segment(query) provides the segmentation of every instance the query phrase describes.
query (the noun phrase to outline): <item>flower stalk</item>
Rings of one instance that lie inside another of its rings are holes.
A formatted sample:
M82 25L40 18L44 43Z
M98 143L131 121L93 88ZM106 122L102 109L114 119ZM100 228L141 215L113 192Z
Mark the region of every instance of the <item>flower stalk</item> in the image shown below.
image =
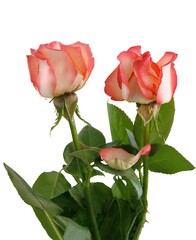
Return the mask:
M134 235L134 239L132 240L138 240L139 238L145 223L147 221L146 219L146 215L148 211L148 192L149 174L149 165L148 156L144 155L146 156L143 156L143 171L142 184L143 188L142 201L144 209L143 210L139 215L137 220L136 221L136 229ZM143 146L144 146L149 143L150 133L149 129L150 127L150 122L148 122L148 123L144 125L144 131Z
M83 182L81 182L78 178L76 179L77 183L82 184L85 190L85 194L86 198L88 211L90 216L90 219L93 231L92 230L94 237L93 239L97 240L101 240L101 239L97 223L95 214L92 200L91 196L90 179L91 174L91 170L92 169L88 168L86 179L82 177ZM66 118L68 120L71 133L75 151L79 151L80 149L80 141L78 135L76 126L73 114L70 114L69 109L67 106L66 102L64 105L64 114L63 114ZM76 159L78 168L81 176L82 176L82 171L80 167L79 159L77 157Z

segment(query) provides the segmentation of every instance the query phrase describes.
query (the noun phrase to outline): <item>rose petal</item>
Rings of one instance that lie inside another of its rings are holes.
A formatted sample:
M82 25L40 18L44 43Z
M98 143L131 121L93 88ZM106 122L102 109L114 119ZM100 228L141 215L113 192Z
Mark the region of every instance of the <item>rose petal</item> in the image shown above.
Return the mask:
M124 100L123 95L122 97L122 92L120 88L118 83L117 76L118 68L116 68L108 77L105 82L105 86L104 90L107 95L112 97L110 98L113 100L120 101Z
M37 90L39 91L39 85L40 87L39 78L39 59L34 56L28 55L27 58L28 65L31 81L36 89Z
M167 65L162 68L162 76L161 83L158 90L157 97L157 103L159 104L163 104L169 102L172 98L174 94L175 90L177 86L177 75L175 70L174 65L173 63Z
M161 69L161 67L166 65L172 62L177 58L177 54L176 54L172 52L166 52L163 56L157 63L157 64Z
M149 100L155 100L155 98L160 81L158 77L152 67L153 63L151 58L149 54L145 59L137 61L134 64L134 72L136 76L138 85L141 91L145 98L146 98Z
M94 58L92 57L92 53L90 48L88 44L86 44L79 42L77 42L71 45L68 46L79 47L80 47L80 48L82 55L84 61L86 65L86 73L85 78L88 78L90 75L94 66Z
M151 150L151 146L148 144L140 150L137 155L134 155L127 152L124 149L120 148L109 148L103 149L100 151L100 155L103 160L111 167L115 169L121 170L125 170L129 168L135 164L139 159L141 156L142 155L147 155L149 154Z
M37 52L40 54L45 57L48 61L48 63L50 66L56 79L58 79L58 81L56 81L56 87L54 91L54 95L52 96L58 96L64 94L64 93L73 91L78 85L78 82L74 81L78 73L76 68L73 66L65 52L57 50L55 50L47 48L42 48Z

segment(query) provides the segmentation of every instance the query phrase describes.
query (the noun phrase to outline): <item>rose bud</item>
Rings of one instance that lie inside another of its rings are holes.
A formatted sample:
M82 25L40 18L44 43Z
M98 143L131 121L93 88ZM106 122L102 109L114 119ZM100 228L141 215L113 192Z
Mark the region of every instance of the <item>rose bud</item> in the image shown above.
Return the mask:
M126 51L122 52L118 55L118 59L120 63L114 71L110 74L106 80L105 85L105 93L110 96L112 100L119 101L125 100L131 102L135 102L141 104L147 104L151 102L156 102L159 104L163 104L169 102L172 98L174 94L177 84L177 77L173 62L177 58L177 54L170 52L166 52L163 56L157 63L153 62L151 57L150 52L141 53L141 46L135 46L130 48Z
M86 44L79 42L69 45L65 45L59 42L50 42L52 43L45 44L41 44L37 50L31 49L31 55L27 55L28 65L31 80L34 86L40 94L42 96L48 98L52 98L68 93L74 92L78 90L83 87L89 77L94 66L94 59L92 56L91 50L88 44Z

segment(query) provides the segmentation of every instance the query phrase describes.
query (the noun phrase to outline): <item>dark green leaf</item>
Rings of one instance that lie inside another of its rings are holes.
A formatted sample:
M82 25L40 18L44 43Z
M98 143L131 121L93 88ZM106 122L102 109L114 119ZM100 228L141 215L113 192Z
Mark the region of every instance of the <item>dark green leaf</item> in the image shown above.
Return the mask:
M34 212L36 216L39 220L42 225L42 226L46 231L50 238L54 240L63 240L63 235L64 231L54 222L52 217L48 216L46 212L42 210L37 208L33 208Z
M69 155L75 151L75 150L73 142L69 142L71 143L67 144L64 150L63 155L64 159L67 164L71 162L74 158L75 157L71 155Z
M95 163L97 167L99 167L101 170L114 175L117 176L123 176L130 180L135 188L139 198L141 197L142 193L142 187L138 178L135 173L133 169L131 168L127 170L117 170L112 168L107 165L100 162L101 161L96 161Z
M97 183L91 183L90 187L91 189L91 196L95 213L96 214L96 218L98 223L102 223L104 215L104 211L106 207L111 202L113 195L112 197L112 192L110 188L104 184L99 182L95 182Z
M55 240L63 240L61 233L55 223L53 222L52 217L59 214L63 213L63 210L57 205L51 201L45 198L39 194L28 185L24 179L20 176L11 168L5 164L4 164L10 178L13 184L14 185L23 201L29 205L33 208L38 218L47 232L50 237Z
M143 147L143 143L144 129L144 124L142 119L139 114L137 114L134 122L133 131L134 136L138 146L140 147L138 148L142 148Z
M36 181L33 186L33 189L40 194L48 199L54 198L55 197L65 192L66 191L68 191L71 186L69 182L67 181L62 173L53 171L51 172L45 172L40 175Z
M125 200L127 200L133 208L135 207L138 202L139 197L135 187L131 181L125 177L120 177L122 178L116 177L114 177L115 182L112 188L113 194L116 197Z
M86 163L88 163L88 164L92 162L98 157L99 157L99 149L84 149L82 150L81 150L74 152L70 154L72 158L72 156L74 156L82 160Z
M124 240L128 239L129 233L130 232L133 225L138 214L138 213L133 210L130 205L128 201L125 201L120 199L116 199L111 202L111 203L104 215L105 217L102 225L100 231L102 240L114 239L115 240Z
M101 146L105 144L105 138L103 134L100 131L89 125L87 125L80 131L79 136L79 138L82 143L87 146L93 147L97 147Z
M158 116L154 118L151 122L151 131L150 142L151 144L160 143L164 144L170 132L173 122L174 118L175 110L174 100L172 99L170 102L165 104L161 105L160 109L158 113Z
M74 221L83 226L88 226L89 224L89 220L88 215L86 209L80 206L72 197L69 192L66 192L51 200L53 201L53 202L63 209L63 211L64 211L62 215L70 218Z
M84 206L84 201L83 201L85 197L84 188L81 184L77 184L76 186L72 187L69 191L69 192L72 197L78 204L80 206L83 208Z
M61 213L62 211L62 209L60 208L51 201L48 200L37 193L28 185L24 179L20 176L11 168L8 165L4 164L6 169L13 184L17 190L21 198L22 198L24 202L33 207L38 208L42 210L46 211L51 215L56 215Z
M69 218L68 218L61 216L57 216L55 217L54 218L55 222L65 231L63 238L63 240L91 240L91 235L89 229L78 224Z
M195 167L187 160L175 149L172 147L168 145L163 145L153 156L149 157L149 169L154 172L158 172L168 174L173 174L178 172L183 171L193 170Z
M112 139L114 141L119 141L123 144L127 144L129 143L129 139L127 135L126 129L130 130L131 132L133 129L133 124L129 117L125 114L126 113L117 107L111 104L107 103L108 113L109 120L111 133Z

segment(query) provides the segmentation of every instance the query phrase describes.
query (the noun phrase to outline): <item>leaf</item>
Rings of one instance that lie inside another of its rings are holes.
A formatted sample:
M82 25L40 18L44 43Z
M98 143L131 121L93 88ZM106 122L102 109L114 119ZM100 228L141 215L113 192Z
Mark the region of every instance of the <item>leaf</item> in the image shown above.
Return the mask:
M138 193L135 187L131 181L125 177L120 178L118 177L114 177L115 182L112 187L113 195L118 198L125 200L127 200L130 204L132 208L138 207L137 206L139 201L138 201L141 196L138 196Z
M138 214L134 209L132 209L128 201L123 200L119 199L114 199L111 203L104 215L105 217L102 225L100 229L101 239L103 240L114 239L123 240L128 239L129 233L130 232L133 225Z
M46 212L42 210L37 208L33 208L34 212L36 216L40 222L42 226L45 230L51 239L56 240L63 240L63 232L61 228L56 224L51 216L48 216Z
M149 157L149 169L154 172L158 172L168 174L174 174L178 172L183 171L193 170L195 167L187 160L175 149L172 147L168 145L163 145L153 156Z
M79 206L83 208L85 207L84 205L84 201L83 201L85 197L84 188L81 184L77 184L76 186L72 187L69 191L69 192L73 199L77 202Z
M99 182L95 182L97 183L91 183L90 187L91 189L91 197L93 204L94 211L96 215L97 222L98 224L102 224L104 216L104 212L109 203L111 202L113 197L112 194L111 188L110 188L104 184Z
M175 110L174 102L173 98L169 103L163 104L162 104L158 113L155 117L153 116L150 122L150 138L149 143L152 144L165 144L165 142L170 132L173 123ZM134 122L133 131L134 136L136 141L139 146L139 148L143 148L144 125L143 121L139 114L137 114Z
M36 181L33 186L33 189L40 194L48 199L50 199L62 194L63 193L67 191L68 191L71 186L69 182L67 181L62 173L53 171L51 172L45 172L40 175Z
M85 208L80 206L72 197L69 192L66 192L57 197L52 199L53 202L63 209L64 212L63 215L64 216L71 218L72 220L76 222L80 225L84 226L88 226L89 224L89 220L87 212Z
M133 133L138 146L140 147L138 148L142 148L143 147L143 143L144 129L144 124L142 119L139 114L137 114L134 122L133 129Z
M142 187L139 180L137 176L132 168L125 170L117 170L112 168L105 164L104 164L97 160L95 163L97 167L99 167L101 170L111 174L114 174L116 176L120 176L124 177L123 176L130 180L135 188L137 192L139 198L141 197L142 193Z
M79 138L82 143L87 146L94 147L98 147L104 145L106 143L104 135L98 130L93 127L89 125L87 125L80 131L79 136Z
M78 224L69 218L68 218L61 216L57 216L55 217L54 218L55 222L65 231L63 236L63 240L91 240L91 235L89 229Z
M84 162L89 164L90 163L94 161L98 156L99 158L99 149L93 150L95 149L84 149L82 150L76 151L70 154L71 158L73 156L79 158L84 161Z
M152 128L151 131L150 142L151 144L160 143L164 144L170 132L173 122L174 118L175 110L174 100L172 99L170 102L162 105L161 106L159 111L157 117L155 117L151 123Z
M41 221L43 226L49 235L50 236L55 240L63 240L61 233L58 228L54 223L52 219L53 216L63 213L63 211L59 206L52 202L52 201L48 200L40 195L27 184L26 181L11 168L8 165L4 164L4 165L13 184L14 185L23 201L32 207L36 213L41 215L40 216L39 220L45 219L43 220L45 221Z
M118 141L120 140L122 144L128 144L129 142L129 141L126 130L127 129L131 131L133 130L133 124L129 117L125 114L126 113L117 107L111 104L107 103L108 113L110 127L112 139L114 141Z
M11 168L8 165L4 164L4 165L13 184L17 190L20 196L23 200L24 202L33 207L38 208L42 210L46 211L51 215L56 215L62 213L62 209L60 208L51 201L48 200L37 193L26 183L26 181Z

